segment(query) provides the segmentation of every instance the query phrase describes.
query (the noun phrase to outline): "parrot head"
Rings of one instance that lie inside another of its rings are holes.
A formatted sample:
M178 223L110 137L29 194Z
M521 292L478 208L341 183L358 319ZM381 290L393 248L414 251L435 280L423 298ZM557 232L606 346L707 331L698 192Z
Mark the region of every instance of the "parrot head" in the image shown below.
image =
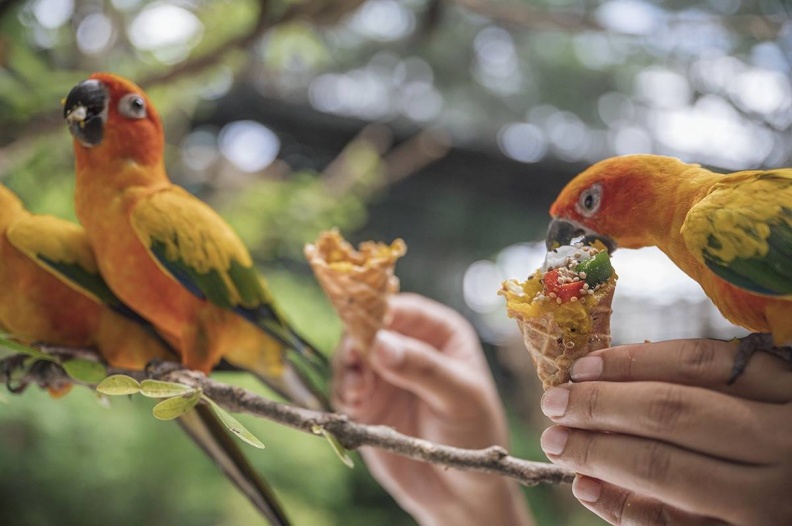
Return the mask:
M652 155L629 155L607 159L593 165L570 181L560 193L550 208L551 222L545 239L548 249L567 244L574 238L583 236L586 243L599 239L611 252L618 247L637 248L650 245L652 230L666 212L657 210L663 202L663 189L667 188L669 180L661 175L681 173L688 166L675 158Z
M64 102L64 116L70 132L75 140L75 150L85 156L104 156L134 161L146 165L161 160L164 143L161 121L158 114L144 92L132 82L110 73L96 73L75 86L69 93Z

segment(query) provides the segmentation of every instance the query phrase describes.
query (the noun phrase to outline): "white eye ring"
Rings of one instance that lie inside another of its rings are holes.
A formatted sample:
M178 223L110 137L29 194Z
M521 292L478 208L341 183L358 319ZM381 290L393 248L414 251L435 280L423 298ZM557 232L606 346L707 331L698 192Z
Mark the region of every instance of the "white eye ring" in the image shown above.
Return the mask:
M595 184L581 192L576 208L580 214L586 217L591 217L597 212L600 206L602 193L602 188L600 184Z
M121 98L118 104L118 109L122 116L132 119L141 119L147 117L146 105L145 100L139 95L135 93L129 93Z

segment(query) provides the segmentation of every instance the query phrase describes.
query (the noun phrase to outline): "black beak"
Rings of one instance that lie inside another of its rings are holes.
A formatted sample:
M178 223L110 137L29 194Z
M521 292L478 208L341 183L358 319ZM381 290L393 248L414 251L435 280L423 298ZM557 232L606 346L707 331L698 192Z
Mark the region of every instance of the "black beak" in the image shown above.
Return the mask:
M109 97L105 86L97 80L89 79L79 83L69 93L64 104L64 117L67 122L70 133L84 146L96 146L102 142L104 123L107 117L107 109Z
M593 241L597 240L603 243L606 247L609 253L613 253L616 249L616 243L612 238L601 235L573 222L561 219L553 219L550 224L546 236L546 246L549 251L564 245L569 245L574 238L582 237L582 243L590 245Z

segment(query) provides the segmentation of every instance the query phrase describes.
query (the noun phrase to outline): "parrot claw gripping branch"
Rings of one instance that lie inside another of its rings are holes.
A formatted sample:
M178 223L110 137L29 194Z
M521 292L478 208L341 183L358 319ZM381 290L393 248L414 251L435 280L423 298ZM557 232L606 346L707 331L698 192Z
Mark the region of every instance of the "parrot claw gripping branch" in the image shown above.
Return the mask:
M687 164L673 158L653 155L630 155L604 160L592 166L573 179L560 193L550 210L552 218L546 240L549 248L566 244L576 236L601 240L609 249L657 246L682 270L698 283L727 320L754 333L741 339L729 383L737 380L755 351L764 351L792 362L792 209L792 169L754 170L725 174L715 173L695 164Z

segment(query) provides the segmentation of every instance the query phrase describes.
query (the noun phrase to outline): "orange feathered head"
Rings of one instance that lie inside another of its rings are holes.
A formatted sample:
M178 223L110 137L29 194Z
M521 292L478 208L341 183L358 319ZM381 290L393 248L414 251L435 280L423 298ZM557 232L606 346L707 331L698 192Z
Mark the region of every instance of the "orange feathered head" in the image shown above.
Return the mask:
M575 237L586 236L589 241L595 238L601 241L612 251L618 246L634 248L650 244L650 230L665 213L658 200L675 179L664 174L680 174L689 166L674 158L652 155L629 155L604 160L590 167L567 184L550 208L550 214L553 218L548 231L546 241L549 249L568 243Z
M75 86L68 95L64 104L64 117L75 140L75 150L90 156L103 156L109 159L131 160L140 164L149 165L161 160L164 146L163 132L160 117L142 89L127 79L108 73L96 73Z

